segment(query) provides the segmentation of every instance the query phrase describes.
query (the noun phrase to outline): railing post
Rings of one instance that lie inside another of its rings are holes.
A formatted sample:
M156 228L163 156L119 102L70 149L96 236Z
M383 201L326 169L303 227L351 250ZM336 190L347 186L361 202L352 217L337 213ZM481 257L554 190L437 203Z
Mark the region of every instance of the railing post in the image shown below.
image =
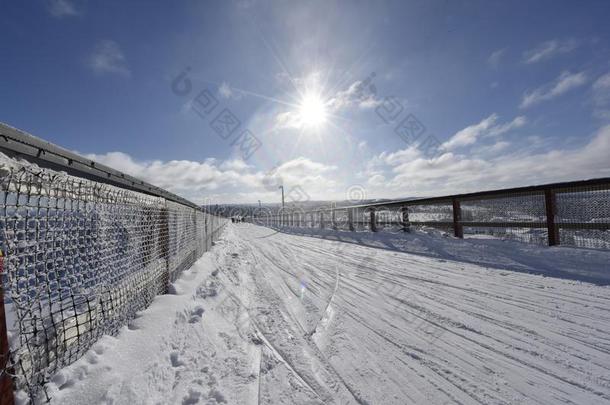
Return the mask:
M463 228L461 224L461 205L459 200L455 198L454 198L452 202L453 202L453 223L454 233L455 237L459 238L463 238Z
M370 214L370 230L373 232L377 232L377 227L375 211L374 209L371 209Z
M349 209L347 210L348 220L348 227L350 231L354 231L353 214L353 209Z
M555 246L560 244L560 240L559 229L555 221L556 209L556 196L554 191L550 189L545 190L545 203L547 224L548 236L548 242L549 246Z
M14 405L14 390L12 378L9 373L11 371L6 369L9 361L9 349L8 336L6 322L6 317L4 305L4 300L2 276L4 273L4 258L0 250L0 352L0 372L2 373L0 379L0 405Z
M409 215L408 206L404 206L402 207L401 208L401 212L402 228L403 232L410 232L410 228Z
M332 229L335 230L337 229L336 218L336 216L335 209L332 209L331 212L331 219Z
M320 228L323 229L324 229L324 214L321 210L320 212L320 216L319 214L320 222Z
M313 212L310 212L310 228L314 228L315 227L314 214Z

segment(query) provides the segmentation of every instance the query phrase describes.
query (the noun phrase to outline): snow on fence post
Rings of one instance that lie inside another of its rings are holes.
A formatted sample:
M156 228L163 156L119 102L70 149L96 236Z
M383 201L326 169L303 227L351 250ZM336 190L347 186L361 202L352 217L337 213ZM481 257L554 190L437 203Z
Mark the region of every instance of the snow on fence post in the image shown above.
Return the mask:
M168 293L170 291L171 275L170 250L170 232L169 217L170 219L169 209L167 201L163 205L161 212L161 227L163 234L161 237L161 246L162 256L165 261L165 274L163 275L165 284L165 293Z
M453 213L453 223L454 233L455 237L459 238L463 238L463 227L461 224L461 220L462 218L460 201L454 197L452 203L453 209L452 207Z
M555 192L551 189L547 189L545 192L545 204L546 216L548 235L548 242L549 246L559 245L560 242L559 229L555 222L556 208L556 197Z
M2 373L0 377L0 405L14 405L14 395L12 378L7 372L7 365L9 361L9 351L8 336L6 322L6 317L4 305L4 298L3 287L4 283L2 276L4 273L4 266L2 251L0 251L0 348L1 352L0 357L0 372Z
M377 226L376 219L375 210L374 208L370 210L370 230L373 232L377 232Z

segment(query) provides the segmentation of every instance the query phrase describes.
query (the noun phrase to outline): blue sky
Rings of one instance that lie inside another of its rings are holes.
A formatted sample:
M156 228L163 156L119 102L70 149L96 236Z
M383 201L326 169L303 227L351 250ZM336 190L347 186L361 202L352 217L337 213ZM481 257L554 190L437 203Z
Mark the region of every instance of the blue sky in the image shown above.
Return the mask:
M294 200L423 196L574 179L610 176L610 29L608 1L462 1L319 1L255 1L105 1L65 0L20 2L3 0L1 4L0 120L67 148L89 156L197 201L246 202L277 201L277 185L284 184ZM225 109L240 123L233 133L215 132L213 121ZM204 115L194 98L201 94L213 97L213 109ZM414 122L424 131L402 125Z

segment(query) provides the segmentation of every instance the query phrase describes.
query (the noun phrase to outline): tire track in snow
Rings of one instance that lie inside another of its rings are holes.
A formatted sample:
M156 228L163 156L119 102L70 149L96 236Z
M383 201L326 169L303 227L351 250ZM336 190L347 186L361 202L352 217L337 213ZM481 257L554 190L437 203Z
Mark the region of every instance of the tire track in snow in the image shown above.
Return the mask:
M332 303L339 287L340 277L340 272L338 268L336 270L336 281L334 289L332 294L325 308L322 316L318 321L312 330L308 334L310 337L317 333L317 329L320 324L324 319L326 317L330 316L329 312Z
M507 403L511 401L550 403L566 402L593 403L609 401L610 391L602 370L582 367L587 363L606 369L609 310L608 289L557 279L549 279L497 269L489 269L466 263L381 250L375 262L361 268L362 274L352 272L373 248L351 245L343 256L338 256L335 247L339 242L281 234L260 243L246 240L256 256L265 257L261 263L267 276L283 275L276 280L294 292L292 280L298 280L299 271L303 271L319 289L310 295L321 312L310 330L315 333L329 308L334 308L333 334L322 355L330 367L337 364L336 375L344 379L346 388L355 383L374 389L370 382L378 383L380 387L415 398L422 392L426 401L439 402L444 397L456 402ZM421 358L421 363L410 357L391 375L385 373L366 382L363 375L374 376L374 368L384 366L377 358L385 350L397 357L407 343L422 347L423 332L406 328L405 321L390 311L391 305L374 298L375 278L389 284L403 286L408 293L419 298L418 305L409 306L402 302L400 311L408 318L414 318L451 332L438 341L433 351L406 350ZM337 285L337 272L324 271L329 262L341 267L340 289ZM302 316L298 311L287 310L284 315L291 325ZM384 398L384 403L398 403L394 397L376 393L370 399ZM398 369L411 376L422 386L408 387L410 380L399 374ZM346 362L355 349L362 354ZM396 376L396 387L392 387L387 378ZM315 350L313 341L309 349ZM327 356L330 350L332 362ZM252 229L255 238L257 229Z

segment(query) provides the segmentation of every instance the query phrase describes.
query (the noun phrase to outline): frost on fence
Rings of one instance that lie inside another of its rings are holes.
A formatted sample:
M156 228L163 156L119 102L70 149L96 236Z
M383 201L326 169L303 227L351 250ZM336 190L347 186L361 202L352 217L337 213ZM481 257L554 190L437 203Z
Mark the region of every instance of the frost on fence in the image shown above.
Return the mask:
M103 334L115 334L140 310L148 306L155 295L166 292L168 281L174 279L210 247L221 223L219 219L190 207L156 197L4 159L0 169L0 245L3 255L2 278L10 354L4 373L12 374L17 388L26 389L33 397L56 370L75 361Z
M544 193L517 193L500 197L483 199L477 198L461 201L462 219L466 224L464 228L464 235L490 235L498 238L514 240L542 245L547 243L548 235L546 222L545 201ZM467 223L473 223L479 226L468 226Z
M586 189L568 188L557 194L557 207L556 220L560 227L560 239L562 244L576 246L592 248L610 249L610 187L593 187Z

